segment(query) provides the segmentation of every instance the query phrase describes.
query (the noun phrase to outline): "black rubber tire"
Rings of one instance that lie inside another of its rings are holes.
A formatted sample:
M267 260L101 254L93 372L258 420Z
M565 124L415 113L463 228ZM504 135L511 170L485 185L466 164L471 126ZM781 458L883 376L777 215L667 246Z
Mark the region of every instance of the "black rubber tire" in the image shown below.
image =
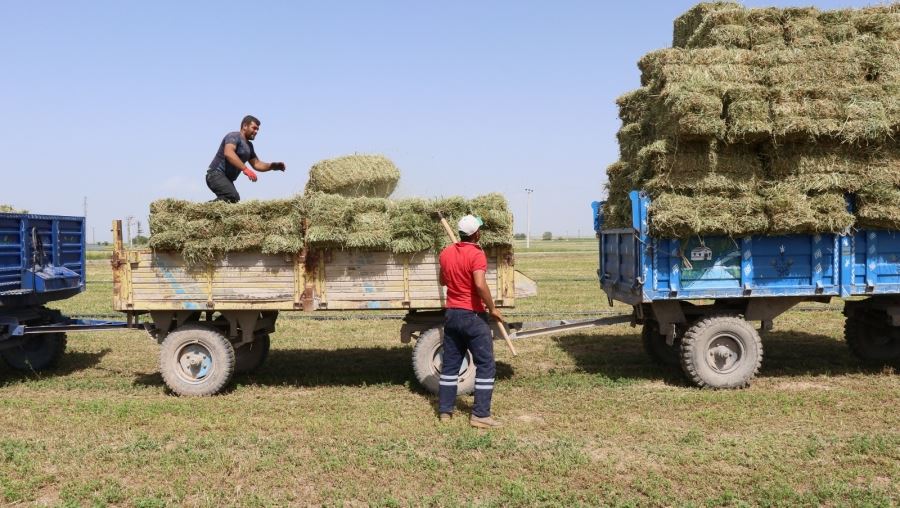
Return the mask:
M680 366L681 362L680 353L680 349L682 337L682 333L676 333L674 344L670 347L666 342L666 336L659 333L659 329L658 322L654 320L647 320L644 324L642 330L642 343L645 351L655 363L664 366L671 367ZM677 332L682 331L678 328Z
M893 327L889 317L886 312L867 312L865 318L855 313L848 317L845 322L845 339L850 350L857 358L866 363L876 365L887 365L900 361L900 328Z
M219 393L231 381L235 367L235 352L233 346L224 335L212 326L199 323L191 323L182 326L166 336L160 349L160 369L164 382L172 392L184 396L209 396ZM195 363L189 363L193 359Z
M46 333L48 334L27 335L25 342L16 347L0 351L0 356L10 368L20 371L41 371L53 368L57 366L65 351L67 343L66 333Z
M416 341L412 355L413 370L418 381L425 389L434 394L438 393L440 374L440 356L442 352L443 327L435 327L421 333ZM470 351L464 360L457 386L457 395L467 395L474 392L475 380L475 367Z
M258 368L262 366L269 354L270 348L270 338L269 334L262 333L256 335L253 342L235 348L235 374L242 374L255 372Z
M682 340L681 349L681 366L690 383L702 388L723 389L734 389L747 387L760 368L763 356L762 342L756 329L744 319L735 315L723 315L706 317L698 321L688 329Z

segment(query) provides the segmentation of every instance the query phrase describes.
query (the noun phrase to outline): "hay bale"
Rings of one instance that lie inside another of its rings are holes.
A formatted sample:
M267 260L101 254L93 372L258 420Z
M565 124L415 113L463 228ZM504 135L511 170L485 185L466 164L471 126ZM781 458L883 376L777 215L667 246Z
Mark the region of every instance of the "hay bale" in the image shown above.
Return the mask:
M620 157L624 159L629 159L637 156L638 152L648 143L649 133L646 124L634 122L634 123L624 124L616 134L620 151Z
M742 142L756 142L770 137L772 133L772 123L770 117L770 108L768 90L765 86L753 84L729 87L725 92L723 98L723 112L726 132L724 137L729 143Z
M305 235L307 243L312 246L327 248L331 247L340 248L346 244L352 219L352 199L336 194L330 194L322 192L307 192L302 200L303 215L308 222Z
M383 251L390 250L391 243L390 216L394 207L394 203L386 199L376 198L357 198L350 201L351 216L345 244L345 247L371 251Z
M651 93L649 87L642 87L630 92L622 95L615 100L619 108L619 117L624 124L641 122L646 116L649 111L649 107L651 99Z
M886 229L893 230L900 229L900 188L894 187L880 187L873 186L862 189L856 196L856 223L858 228Z
M737 48L750 49L751 43L749 25L747 18L747 10L739 6L729 9L720 9L708 13L687 42L686 48L702 48L718 46L729 48Z
M0 213L8 213L23 214L27 214L29 211L22 209L18 209L10 205L4 204L0 204Z
M847 209L847 203L842 192L826 192L820 193L808 192L799 186L795 186L793 181L785 181L772 184L761 189L760 193L764 200L765 211L768 218L768 226L767 233L773 235L796 234L809 234L846 231L854 224L855 218Z
M312 166L306 188L307 193L322 192L352 197L373 197L386 198L393 192L399 182L400 174L399 169L387 158L381 155L349 155L342 157L321 161Z
M508 208L508 204L504 196L498 193L492 193L473 198L470 202L471 213L482 218L483 222L480 245L486 248L511 245L513 241L513 222L512 215ZM462 217L456 217L457 222Z
M764 178L764 168L756 150L745 146L720 145L716 143L684 143L679 145L668 141L662 141L648 146L642 153L642 157L653 176L643 182L642 188L648 191L652 197L666 192L680 192L724 194L734 195L742 193L753 193Z
M700 3L675 19L674 23L673 38L673 47L687 47L691 39L697 30L711 14L724 10L732 10L741 8L740 3L729 1L719 1L715 2L704 2Z
M652 235L662 238L684 238L699 235L722 235L738 237L765 232L768 228L768 219L765 212L764 200L756 194L735 195L725 194L705 194L691 195L676 193L665 193L657 196L651 203L649 211L650 231Z

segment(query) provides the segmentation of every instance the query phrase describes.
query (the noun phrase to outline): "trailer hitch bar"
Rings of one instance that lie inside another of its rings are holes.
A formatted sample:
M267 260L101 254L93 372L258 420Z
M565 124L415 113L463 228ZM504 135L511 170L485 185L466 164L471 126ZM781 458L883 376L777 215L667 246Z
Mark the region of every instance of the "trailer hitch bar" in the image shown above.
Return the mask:
M528 323L511 323L510 338L516 340L546 335L555 334L603 326L607 326L626 323L634 323L634 318L632 314L615 316L596 319L578 320L558 320Z

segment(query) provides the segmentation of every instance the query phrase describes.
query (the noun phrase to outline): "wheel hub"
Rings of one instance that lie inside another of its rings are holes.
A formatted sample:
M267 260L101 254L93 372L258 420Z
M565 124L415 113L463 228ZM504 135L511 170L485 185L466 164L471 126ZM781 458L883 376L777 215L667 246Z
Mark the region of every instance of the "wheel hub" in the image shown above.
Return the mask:
M711 341L707 350L706 360L709 367L716 372L720 374L727 374L735 370L739 366L744 352L742 342L732 335L728 334L720 334Z
M179 350L176 354L176 359L177 363L180 367L177 372L180 377L188 382L200 382L210 374L212 369L212 356L209 350L201 344L189 344Z

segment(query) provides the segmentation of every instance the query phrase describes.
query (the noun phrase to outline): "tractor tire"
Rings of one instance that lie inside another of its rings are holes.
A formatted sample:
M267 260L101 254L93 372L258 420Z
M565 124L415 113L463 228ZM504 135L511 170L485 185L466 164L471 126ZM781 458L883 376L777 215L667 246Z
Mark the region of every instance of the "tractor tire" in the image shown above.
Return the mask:
M434 394L438 393L442 362L443 327L434 327L420 334L413 349L412 357L413 369L417 380L425 389ZM474 392L475 380L475 367L471 352L467 352L460 370L457 388L457 395L467 395Z
M681 361L680 356L680 347L683 333L680 325L677 329L675 340L671 347L667 344L665 335L660 335L658 322L654 320L647 320L644 324L642 330L642 343L645 351L656 364L663 366L672 367L679 366Z
M253 342L238 347L234 350L236 359L234 370L235 374L242 374L255 372L260 367L261 367L267 358L270 350L270 338L269 334L256 334Z
M209 396L219 393L231 381L235 368L235 352L233 346L223 334L212 326L198 323L190 323L178 328L164 339L160 352L160 369L164 382L171 391L181 396Z
M67 342L66 333L47 333L30 336L26 336L27 340L18 346L0 351L0 356L10 368L20 371L43 371L57 366L66 349Z
M866 363L876 365L887 365L900 361L900 328L892 326L889 316L885 313L869 313L865 321L858 313L848 316L845 322L845 339L851 352L859 359Z
M689 328L682 339L681 350L681 362L683 370L689 381L698 387L716 389L734 389L747 387L760 368L763 355L762 342L756 329L744 319L735 315L722 315L702 318Z

